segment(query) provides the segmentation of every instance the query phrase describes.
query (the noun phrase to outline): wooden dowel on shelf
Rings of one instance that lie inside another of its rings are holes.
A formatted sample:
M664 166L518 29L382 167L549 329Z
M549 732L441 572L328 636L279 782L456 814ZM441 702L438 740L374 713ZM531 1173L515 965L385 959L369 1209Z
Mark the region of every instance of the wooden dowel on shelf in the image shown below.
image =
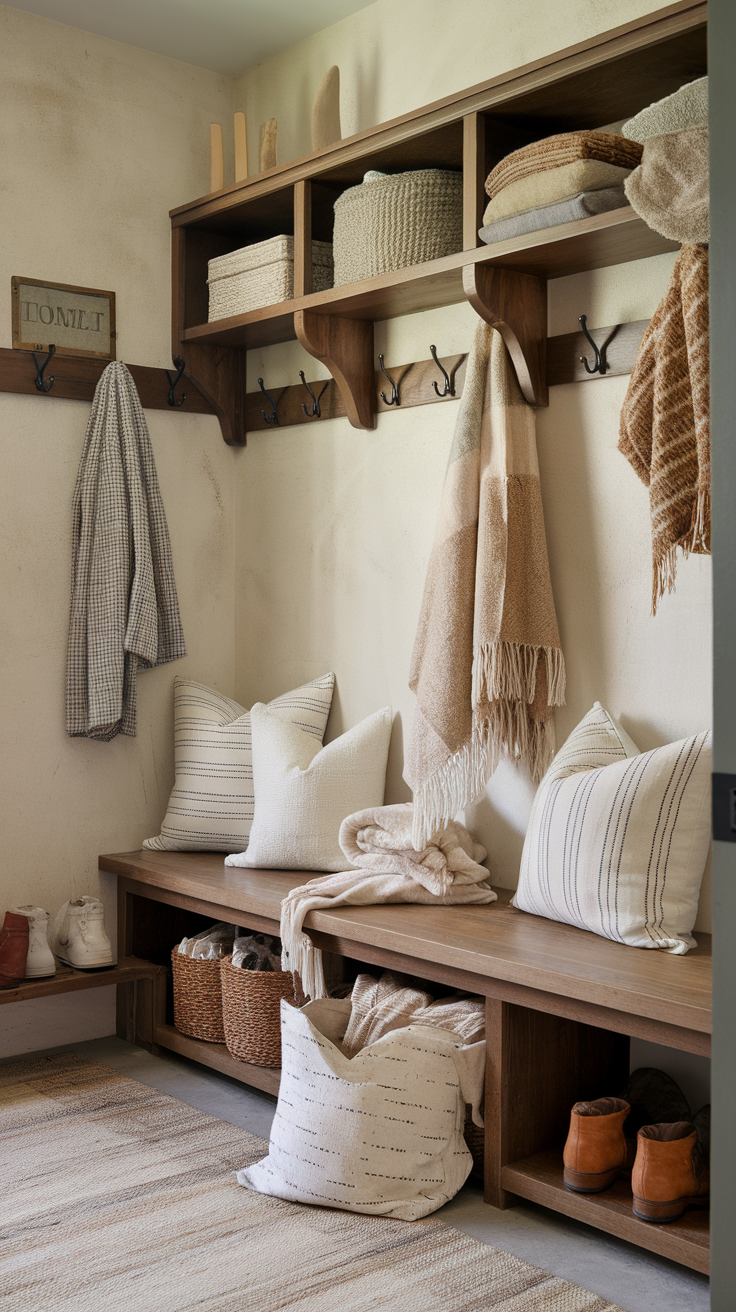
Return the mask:
M244 112L234 112L234 144L235 182L246 180L248 176L248 164L246 118Z
M210 123L210 132L211 173L210 186L210 192L213 193L222 190L224 186L224 171L222 125L218 123Z

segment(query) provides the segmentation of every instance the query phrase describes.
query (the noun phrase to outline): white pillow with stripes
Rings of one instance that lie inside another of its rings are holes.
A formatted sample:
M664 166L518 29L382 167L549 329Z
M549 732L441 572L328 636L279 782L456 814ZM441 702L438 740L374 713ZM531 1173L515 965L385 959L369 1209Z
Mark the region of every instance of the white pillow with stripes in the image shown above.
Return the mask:
M174 679L175 752L175 782L159 836L143 841L146 849L164 851L204 851L241 852L247 847L254 814L254 795L250 712L233 700L201 684L185 678ZM273 700L268 706L275 716L303 731L321 746L333 698L334 676L331 672Z
M642 754L598 702L562 746L538 788L523 851L519 883L512 905L525 911L586 929L622 943L683 954L696 943L692 933L709 845L711 821L710 784L712 764L711 735L707 732Z

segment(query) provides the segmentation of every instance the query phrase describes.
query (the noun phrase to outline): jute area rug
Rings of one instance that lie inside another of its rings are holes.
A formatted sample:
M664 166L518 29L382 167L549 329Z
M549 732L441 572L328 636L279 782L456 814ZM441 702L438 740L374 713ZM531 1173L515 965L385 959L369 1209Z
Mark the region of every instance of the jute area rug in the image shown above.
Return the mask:
M0 1308L5 1312L280 1312L562 1312L620 1312L612 1304L433 1219L410 1223L297 1205L255 1194L237 1185L232 1171L264 1155L264 1141L74 1053L0 1066L0 1235Z

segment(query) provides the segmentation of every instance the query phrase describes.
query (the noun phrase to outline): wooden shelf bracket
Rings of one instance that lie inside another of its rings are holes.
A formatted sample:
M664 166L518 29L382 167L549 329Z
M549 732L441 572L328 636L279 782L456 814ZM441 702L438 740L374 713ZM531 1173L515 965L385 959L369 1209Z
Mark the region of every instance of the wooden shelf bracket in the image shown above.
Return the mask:
M294 326L298 340L305 350L328 368L339 389L348 419L353 427L370 430L375 427L374 406L373 325L371 321L346 318L312 311L297 311L294 315Z
M225 347L208 347L187 342L180 345L178 352L185 361L184 375L199 391L209 404L219 420L223 438L227 444L243 446L247 443L244 419L245 373L244 354L239 348Z
M512 360L523 395L529 403L538 406L548 406L548 392L546 375L547 307L547 279L501 267L477 263L463 268L463 283L466 296L478 315L501 333Z

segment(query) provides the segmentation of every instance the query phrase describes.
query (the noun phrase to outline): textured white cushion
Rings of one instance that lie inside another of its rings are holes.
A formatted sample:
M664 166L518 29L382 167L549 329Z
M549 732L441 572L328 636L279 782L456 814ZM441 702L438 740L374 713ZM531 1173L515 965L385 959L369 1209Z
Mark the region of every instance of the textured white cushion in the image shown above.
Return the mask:
M256 804L247 852L227 860L226 864L252 867L337 872L352 868L340 848L338 839L341 822L354 812L383 804L386 767L392 727L392 712L388 707L372 715L322 749L311 734L277 716L271 708L257 703L252 709L253 766Z
M512 904L523 910L574 925L626 944L683 954L696 943L692 935L710 836L711 734L704 733L642 754L598 702L565 742L541 783L534 802L523 853L519 884Z
M192 680L176 678L174 689L175 741L175 782L159 837L145 840L142 847L155 850L240 852L248 845L254 810L250 712L230 698ZM334 675L329 673L269 702L273 716L296 726L317 749L322 742L332 702Z
M281 1002L283 1060L278 1105L271 1131L268 1157L236 1173L238 1182L257 1191L293 1201L410 1220L424 1216L446 1203L464 1183L473 1164L463 1137L466 1101L474 1106L474 1120L482 1124L478 1109L484 1077L485 1041L465 1046L460 1038L423 1024L393 1031L348 1059L337 1045L345 1031L350 1012L350 1000L326 999L298 1009Z

